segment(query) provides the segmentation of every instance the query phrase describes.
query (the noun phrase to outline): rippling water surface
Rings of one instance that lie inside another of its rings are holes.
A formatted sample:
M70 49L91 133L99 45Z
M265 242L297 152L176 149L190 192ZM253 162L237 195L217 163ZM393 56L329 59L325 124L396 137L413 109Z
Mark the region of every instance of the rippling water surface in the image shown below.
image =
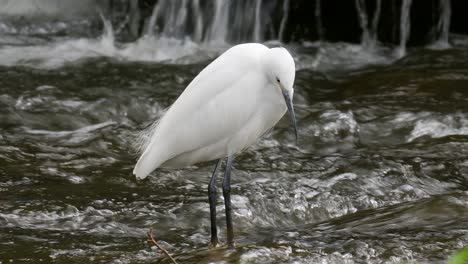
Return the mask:
M0 262L47 263L167 263L167 259L155 248L146 243L146 232L152 225L157 238L180 263L367 263L443 263L454 251L468 244L468 49L460 47L436 51L421 48L412 50L400 60L393 59L390 51L363 52L360 46L345 44L312 43L288 46L295 55L298 67L295 98L299 137L296 145L287 117L257 144L237 157L232 182L236 250L208 249L210 227L207 185L214 163L209 162L181 170L158 169L144 181L137 181L131 172L135 163L132 146L134 135L158 117L177 97L191 80L222 48L210 49L188 46L180 47L180 60L167 61L156 53L173 55L171 49L165 53L154 46L135 43L117 47L98 39L58 40L25 45L3 40L0 53ZM218 206L218 222L221 240L225 241L224 206L220 196Z

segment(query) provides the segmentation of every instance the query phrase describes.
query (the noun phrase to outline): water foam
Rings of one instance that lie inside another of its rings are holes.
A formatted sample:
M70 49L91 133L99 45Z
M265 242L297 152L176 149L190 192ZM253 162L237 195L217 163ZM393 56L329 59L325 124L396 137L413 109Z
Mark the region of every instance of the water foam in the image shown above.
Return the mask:
M33 39L32 44L25 40L21 41L10 38L3 40L0 46L0 65L11 66L17 65L41 68L53 69L72 63L91 58L106 57L122 61L133 61L160 62L172 64L186 64L195 63L212 58L232 46L225 41L217 41L199 42L187 36L183 38L162 35L146 34L133 42L125 43L119 43L114 39L119 30L114 30L110 21L102 17L104 28L102 35L96 38L55 39L51 41L37 41ZM305 68L311 68L315 70L354 69L369 65L382 64L389 64L395 60L388 48L379 47L375 45L371 48L366 46L346 43L305 42L301 48L290 44L288 48L294 53L294 49L315 48L313 55L306 55L296 56L297 70ZM284 45L277 41L269 41L264 44L271 46Z
M49 137L62 137L75 134L82 134L93 133L98 130L102 129L106 127L116 125L117 123L113 121L107 121L102 123L86 126L75 130L69 131L54 131L44 130L26 129L26 132L31 134L38 135L45 135Z
M296 66L298 70L308 68L320 71L339 70L351 70L360 68L371 65L386 65L395 61L396 57L392 53L391 49L375 45L372 48L362 45L346 43L341 42L336 43L321 42L304 42L303 46L307 48L316 48L317 52L313 55L302 55L297 59L299 60Z
M182 40L167 38L158 38L147 36L141 38L137 41L125 44L116 44L111 37L105 35L97 39L85 38L60 40L42 45L26 46L19 46L7 45L0 49L0 65L11 66L18 65L51 69L60 67L64 65L84 59L103 57L107 57L127 61L150 61L172 63L192 63L206 59L209 56L200 56L200 54L211 54L199 45L189 40ZM214 48L215 51L219 49Z
M447 136L460 135L468 135L468 115L462 113L458 113L451 115L433 114L429 115L422 113L423 117L416 120L413 130L410 133L407 138L407 142L411 142L419 138L426 136L433 138L439 138Z

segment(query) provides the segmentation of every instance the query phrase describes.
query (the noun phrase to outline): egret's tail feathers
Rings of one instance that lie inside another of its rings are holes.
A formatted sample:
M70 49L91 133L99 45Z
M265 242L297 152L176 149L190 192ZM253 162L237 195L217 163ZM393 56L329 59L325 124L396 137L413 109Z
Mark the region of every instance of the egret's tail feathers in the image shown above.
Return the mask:
M158 158L155 150L147 149L139 159L133 171L133 174L139 179L143 179L147 177L151 172L161 165L161 162L158 162Z
M149 145L151 141L152 136L154 135L157 128L159 124L160 119L159 119L154 122L150 124L145 128L141 131L135 133L134 138L132 142L132 146L138 156L144 153L146 149Z
M150 147L151 138L154 134L158 124L158 122L155 122L142 131L138 133L133 145L137 152L137 154L141 154L141 155L132 173L139 179L143 179L147 177L156 167L153 168L155 161L153 161L147 157L149 152L148 148Z
M156 152L155 154L154 144L151 144L153 138L155 137L157 129L162 118L165 114L169 108L165 108L159 115L159 117L157 120L140 132L137 133L133 142L133 147L136 151L137 155L142 154L134 168L133 173L139 179L143 179L147 177L150 173L160 165L158 162Z

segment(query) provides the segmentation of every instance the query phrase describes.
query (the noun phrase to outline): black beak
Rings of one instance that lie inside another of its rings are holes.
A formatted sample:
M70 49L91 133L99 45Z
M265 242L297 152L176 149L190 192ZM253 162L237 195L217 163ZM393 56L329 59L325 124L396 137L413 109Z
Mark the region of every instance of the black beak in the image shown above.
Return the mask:
M284 90L282 92L289 112L292 126L293 126L296 140L297 143L298 134L297 136L297 130L295 114L293 106L292 97L288 91Z

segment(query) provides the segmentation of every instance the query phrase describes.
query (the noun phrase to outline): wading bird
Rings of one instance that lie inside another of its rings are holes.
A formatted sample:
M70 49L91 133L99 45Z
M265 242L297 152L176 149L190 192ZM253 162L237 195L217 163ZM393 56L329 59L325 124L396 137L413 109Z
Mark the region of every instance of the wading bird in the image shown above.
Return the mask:
M288 109L297 140L296 122L292 100L294 91L295 67L294 60L285 48L269 48L261 44L249 43L235 46L226 51L200 72L191 82L154 127L142 148L143 152L133 171L138 179L143 179L158 167L178 168L205 161L218 160L208 186L211 223L211 245L216 246L218 242L216 220L216 192L215 179L223 159L228 158L222 184L225 207L227 230L227 245L233 248L233 228L231 214L230 188L231 170L235 155L252 144L267 131L275 125Z

